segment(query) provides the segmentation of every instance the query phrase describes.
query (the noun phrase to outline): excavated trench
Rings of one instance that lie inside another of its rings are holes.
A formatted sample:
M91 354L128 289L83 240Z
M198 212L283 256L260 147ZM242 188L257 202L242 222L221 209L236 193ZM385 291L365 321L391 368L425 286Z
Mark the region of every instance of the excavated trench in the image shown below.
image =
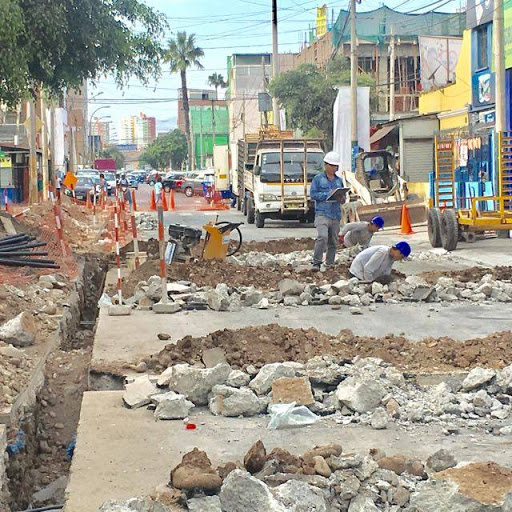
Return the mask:
M44 367L44 384L36 392L33 401L25 407L22 415L7 432L9 457L6 465L8 510L18 511L36 507L62 504L74 445L74 438L79 419L83 391L87 390L87 378L98 311L97 303L103 289L108 263L104 255L91 254L83 256L82 271L67 299L67 309L60 322L55 347L47 357Z

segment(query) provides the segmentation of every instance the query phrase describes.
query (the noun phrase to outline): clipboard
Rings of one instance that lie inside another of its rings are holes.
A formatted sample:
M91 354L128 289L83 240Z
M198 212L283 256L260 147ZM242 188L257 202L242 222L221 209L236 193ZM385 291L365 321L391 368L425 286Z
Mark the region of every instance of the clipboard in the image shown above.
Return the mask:
M325 200L329 202L338 201L344 200L345 198L346 193L351 189L343 186L342 188L338 188L334 189L327 199Z

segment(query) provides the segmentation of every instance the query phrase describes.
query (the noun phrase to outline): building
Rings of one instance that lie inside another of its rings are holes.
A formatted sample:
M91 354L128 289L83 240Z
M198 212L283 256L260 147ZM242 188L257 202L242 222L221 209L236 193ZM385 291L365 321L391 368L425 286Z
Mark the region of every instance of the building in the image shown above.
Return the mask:
M123 118L119 121L118 136L118 144L135 144L136 142L135 128L137 119L136 116L132 116Z
M76 170L80 166L88 165L89 161L88 122L87 83L85 80L81 90L68 90L65 100L65 106L67 114L67 127L68 149L70 170Z
M103 121L99 118L93 118L91 124L91 136L99 136L102 148L105 145L110 143L111 139L111 121Z
M203 89L187 89L189 103L189 107L201 107L210 106L211 108L212 101L218 102L217 94L215 90ZM178 91L178 100L177 127L183 132L185 132L185 121L182 90L181 87ZM224 100L221 100L223 103L225 106Z
M135 144L142 149L146 147L154 141L156 137L156 118L147 116L142 111L136 116L131 116L120 120L118 131L118 144Z

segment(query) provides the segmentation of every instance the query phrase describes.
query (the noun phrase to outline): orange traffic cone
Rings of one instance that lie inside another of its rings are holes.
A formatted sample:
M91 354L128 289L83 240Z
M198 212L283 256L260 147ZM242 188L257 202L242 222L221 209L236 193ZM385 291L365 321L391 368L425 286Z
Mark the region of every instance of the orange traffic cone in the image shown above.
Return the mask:
M175 206L175 202L174 191L175 190L171 189L169 195L169 209L170 211L174 211L176 207Z
M135 190L132 189L131 193L132 197L132 207L134 212L138 211L137 210L137 207L135 194Z
M411 223L407 205L405 203L402 208L401 215L401 229L400 233L403 235L409 235L414 233Z
M157 210L156 203L156 199L154 190L152 190L151 195L151 200L149 208L150 211L155 211Z
M168 206L165 192L162 190L161 194L162 200L162 206L164 211L168 211Z

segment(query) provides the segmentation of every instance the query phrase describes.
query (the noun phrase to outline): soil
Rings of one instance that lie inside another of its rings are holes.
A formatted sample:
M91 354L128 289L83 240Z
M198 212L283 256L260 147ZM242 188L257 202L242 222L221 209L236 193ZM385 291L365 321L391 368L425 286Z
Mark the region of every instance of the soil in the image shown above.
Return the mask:
M437 271L425 272L419 275L429 282L436 282L439 277L449 277L454 278L462 282L478 282L485 274L492 274L495 279L504 281L508 281L512 280L512 266L501 266L499 267L490 268L476 267L472 267L464 270L454 271Z
M174 263L167 267L167 278L172 281L179 280L190 281L201 287L206 286L215 286L220 283L225 283L230 286L253 286L262 291L276 290L280 281L285 278L297 279L302 282L322 284L334 282L347 276L349 266L340 264L322 273L316 273L311 270L296 272L291 266L274 268L264 267L246 267L224 261L212 260L197 260L190 263ZM138 283L146 280L153 275L159 275L159 262L155 260L149 260L123 280L123 294L127 297L132 296Z
M467 370L475 366L502 368L508 364L512 357L512 333L508 331L495 333L487 337L460 342L449 338L434 339L429 337L420 342L410 341L403 337L390 335L380 338L355 336L351 331L345 330L335 337L321 333L315 329L293 329L272 324L263 326L245 328L238 330L220 330L202 338L185 337L176 344L169 344L161 351L146 360L148 366L158 371L162 370L173 364L185 362L192 364L200 363L203 350L216 347L224 349L228 363L234 367L245 368L251 364L257 367L273 362L294 361L303 363L317 355L331 354L343 360L350 360L356 356L380 358L403 371L424 372Z
M312 250L314 246L315 240L311 238L288 238L290 239L274 240L259 242L255 241L243 242L240 252L242 253L255 252L265 252L271 254L289 253L296 251Z
M512 491L512 470L506 469L492 462L486 463L472 463L462 467L449 469L435 475L436 478L447 478L457 484L459 492L465 496L472 498L486 505L496 505L501 504L506 494Z

